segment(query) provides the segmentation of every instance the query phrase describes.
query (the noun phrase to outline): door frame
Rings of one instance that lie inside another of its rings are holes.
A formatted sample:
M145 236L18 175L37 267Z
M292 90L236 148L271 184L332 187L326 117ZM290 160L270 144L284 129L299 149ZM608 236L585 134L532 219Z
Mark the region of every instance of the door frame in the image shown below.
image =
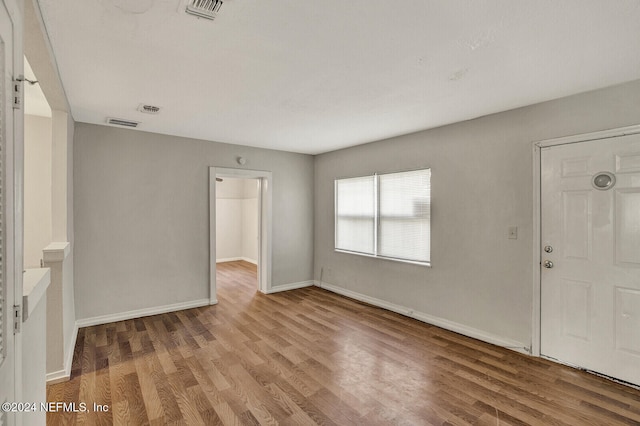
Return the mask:
M258 282L258 290L266 294L271 291L272 283L271 277L272 265L272 172L268 171L215 167L209 167L209 238L210 252L209 259L210 269L209 292L210 305L217 304L216 263L216 177L225 178L257 179L259 183L258 212Z
M533 153L533 248L533 292L532 315L532 334L531 355L541 357L541 351L541 274L540 267L542 259L541 251L542 247L541 220L542 216L541 193L541 181L542 165L541 154L543 149L555 146L568 144L607 139L640 133L640 125L629 126L582 134L536 141L532 143Z
M13 331L13 306L22 306L23 302L23 198L24 164L24 135L23 131L24 113L23 106L17 109L12 107L10 100L13 96L12 85L23 73L23 14L18 2L11 0L4 0L0 6L6 11L12 26L11 30L12 42L11 48L12 52L11 63L6 64L5 73L9 68L11 81L5 88L6 102L3 107L8 107L5 118L12 123L12 131L5 133L6 138L4 152L2 156L4 175L3 189L4 193L3 205L4 225L3 245L5 249L4 264L4 280L8 291L6 300L8 309L6 331L14 337L8 340L11 345L5 343L7 352L12 351L12 364L6 364L5 368L11 368L8 373L12 378L12 388L8 392L14 401L21 401L23 393L22 374L23 370L22 357L22 333ZM22 413L7 413L8 424L22 424ZM7 76L3 74L0 78L5 80Z
M4 221L3 239L4 255L3 263L4 269L4 281L7 291L3 302L8 312L2 311L2 315L6 315L7 323L2 323L8 337L4 343L7 357L2 363L10 389L3 391L0 397L11 398L15 401L21 401L23 396L22 385L22 332L14 332L14 323L13 319L14 306L22 306L23 234L23 181L24 165L23 132L23 108L13 108L13 84L23 73L23 16L19 3L13 0L3 0L0 7L6 15L11 24L11 28L7 29L7 33L11 33L11 45L7 47L11 52L11 56L7 59L6 66L1 76L3 83L7 83L4 89L6 98L2 107L3 119L10 123L4 134L6 138L3 155L1 159L4 173L2 210ZM0 421L4 414L9 425L22 424L22 413L0 413Z

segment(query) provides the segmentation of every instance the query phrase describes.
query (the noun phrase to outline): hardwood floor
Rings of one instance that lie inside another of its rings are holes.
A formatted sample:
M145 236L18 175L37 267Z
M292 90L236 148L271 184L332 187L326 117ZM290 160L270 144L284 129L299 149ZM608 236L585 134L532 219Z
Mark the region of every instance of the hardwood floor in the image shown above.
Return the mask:
M232 262L218 265L218 305L84 328L79 331L70 381L48 387L48 401L87 403L88 413L48 413L47 424L130 425L215 425L219 424L360 425L640 425L640 391L563 366L496 347L313 287L270 295L256 293L255 267L245 262ZM108 405L109 412L93 412L93 403Z

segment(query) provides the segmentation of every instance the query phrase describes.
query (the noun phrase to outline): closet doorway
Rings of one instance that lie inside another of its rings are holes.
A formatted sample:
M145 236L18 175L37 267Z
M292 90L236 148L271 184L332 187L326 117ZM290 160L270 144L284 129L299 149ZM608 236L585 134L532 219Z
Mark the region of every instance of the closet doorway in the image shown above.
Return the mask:
M218 279L222 283L238 282L245 290L250 288L253 280L253 288L265 293L269 293L271 286L271 172L211 167L209 179L210 215L210 304L218 303L217 293Z

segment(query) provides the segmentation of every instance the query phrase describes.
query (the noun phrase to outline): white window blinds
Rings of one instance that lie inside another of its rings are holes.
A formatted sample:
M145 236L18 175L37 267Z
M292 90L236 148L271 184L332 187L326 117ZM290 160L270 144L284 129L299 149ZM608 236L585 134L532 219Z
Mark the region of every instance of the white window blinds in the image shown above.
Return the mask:
M381 256L421 262L428 262L430 258L430 169L399 173L385 174L379 176L379 211L378 254Z
M428 264L430 260L430 169L335 180L336 215L335 248L338 250L394 259Z
M374 176L337 180L335 185L336 201L336 238L335 247L338 249L368 254L375 254L375 183Z

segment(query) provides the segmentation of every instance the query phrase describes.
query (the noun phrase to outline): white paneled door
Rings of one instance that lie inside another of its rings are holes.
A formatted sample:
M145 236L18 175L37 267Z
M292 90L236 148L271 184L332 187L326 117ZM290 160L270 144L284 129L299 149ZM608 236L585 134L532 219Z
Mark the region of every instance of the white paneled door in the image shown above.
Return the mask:
M542 148L541 156L541 351L542 355L570 364L640 385L640 134Z
M7 168L10 158L7 154L7 150L13 143L13 122L14 118L12 96L13 56L13 25L6 5L4 1L0 5L0 149L0 403L15 401L16 351L14 341L13 308L15 297L15 289L12 274L8 273L8 243L11 243L11 226L7 226L12 216L10 206L12 201L7 199L7 191L12 194L7 185ZM4 410L0 409L0 424L14 424L15 419Z

